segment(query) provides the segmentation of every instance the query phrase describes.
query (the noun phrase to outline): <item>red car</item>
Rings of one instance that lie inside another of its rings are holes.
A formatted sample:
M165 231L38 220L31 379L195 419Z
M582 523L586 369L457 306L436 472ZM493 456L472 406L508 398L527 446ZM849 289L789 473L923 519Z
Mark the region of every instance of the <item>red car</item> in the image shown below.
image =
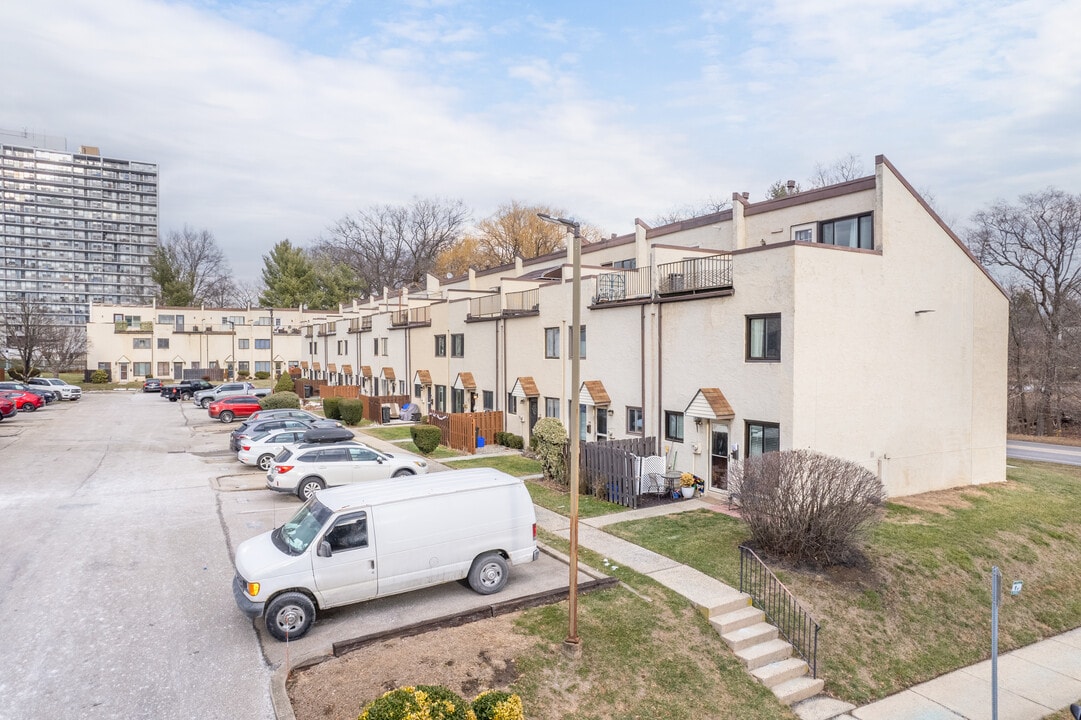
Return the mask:
M6 419L16 415L18 411L14 401L5 397L0 397L0 420Z
M1 390L0 397L5 397L13 401L18 411L32 412L43 406L45 402L42 397L30 392L15 390Z
M246 418L262 409L260 402L260 397L241 395L226 397L213 402L208 407L209 417L219 419L225 423L230 423L236 418Z

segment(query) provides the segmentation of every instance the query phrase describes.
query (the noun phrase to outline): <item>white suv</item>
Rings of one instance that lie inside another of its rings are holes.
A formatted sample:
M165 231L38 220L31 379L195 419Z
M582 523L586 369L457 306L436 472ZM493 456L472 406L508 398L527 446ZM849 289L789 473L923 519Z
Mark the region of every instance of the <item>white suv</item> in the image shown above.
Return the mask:
M425 458L407 453L382 453L354 440L330 443L305 443L298 445L286 445L270 465L267 475L267 487L272 490L295 494L302 500L307 500L317 491L326 487L372 480L425 474L429 471Z
M81 398L82 391L81 387L70 384L59 378L33 377L27 383L31 385L43 386L57 393L61 399L75 401Z

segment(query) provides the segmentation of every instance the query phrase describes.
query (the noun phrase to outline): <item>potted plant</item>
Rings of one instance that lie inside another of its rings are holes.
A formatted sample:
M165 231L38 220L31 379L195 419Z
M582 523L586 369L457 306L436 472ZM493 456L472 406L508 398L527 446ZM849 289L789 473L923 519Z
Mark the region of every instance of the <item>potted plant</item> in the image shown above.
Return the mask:
M697 480L693 474L688 472L683 472L680 477L681 492L684 498L691 498L694 494Z

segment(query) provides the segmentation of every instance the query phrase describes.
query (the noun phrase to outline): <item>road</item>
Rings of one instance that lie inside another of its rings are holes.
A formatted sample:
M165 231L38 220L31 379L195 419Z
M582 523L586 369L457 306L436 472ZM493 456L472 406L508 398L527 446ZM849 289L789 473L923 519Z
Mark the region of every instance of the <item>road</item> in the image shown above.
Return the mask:
M1081 447L1022 441L1008 440L1007 445L1007 457L1012 458L1047 462L1071 465L1081 465Z
M0 516L0 546L0 617L4 617L0 658L0 718L155 718L200 719L273 718L269 692L270 673L249 620L237 612L228 587L234 573L210 480L213 472L202 457L189 453L196 439L179 406L151 394L89 392L79 402L58 404L0 423Z

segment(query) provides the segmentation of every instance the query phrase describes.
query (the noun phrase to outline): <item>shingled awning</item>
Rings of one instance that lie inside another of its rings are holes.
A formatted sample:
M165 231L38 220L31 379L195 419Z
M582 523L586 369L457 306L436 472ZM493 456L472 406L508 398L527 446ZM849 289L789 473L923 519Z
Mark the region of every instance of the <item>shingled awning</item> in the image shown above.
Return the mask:
M719 388L701 388L696 394L686 409L685 414L692 417L721 420L734 418L734 411L727 399Z
M511 395L518 397L539 397L540 393L533 378L529 376L523 376L517 378L515 383L511 390Z
M392 381L396 380L395 374L393 368L389 367L383 367L381 373L381 377L387 380Z
M468 372L459 373L452 386L455 389L463 389L472 391L476 391L477 386L472 373Z
M365 378L371 378L372 374L371 367L362 365L360 369L361 371L361 375Z
M597 380L583 381L579 394L579 403L587 405L606 406L610 404L611 400L601 381Z
M413 383L425 386L429 386L433 384L431 374L428 370L418 370L415 374Z

